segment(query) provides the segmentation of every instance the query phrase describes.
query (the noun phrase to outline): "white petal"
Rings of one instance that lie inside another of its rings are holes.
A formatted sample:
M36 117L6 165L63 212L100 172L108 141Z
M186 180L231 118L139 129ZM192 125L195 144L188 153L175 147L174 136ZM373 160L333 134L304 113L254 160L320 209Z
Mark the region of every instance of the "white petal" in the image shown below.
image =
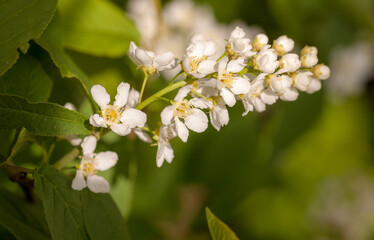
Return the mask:
M78 137L75 135L68 135L64 137L69 141L72 146L78 146L82 143L82 139Z
M161 121L164 125L168 125L171 124L171 121L173 117L174 109L174 105L170 105L170 106L165 107L161 113Z
M242 116L246 116L250 110L252 112L254 108L253 105L254 104L252 104L248 101L244 99L243 100L242 102L245 109L244 114L243 112Z
M138 137L141 141L148 143L152 143L152 140L146 132L141 129L137 128L134 128L132 129L134 132Z
M241 77L236 77L230 89L233 93L237 95L240 94L245 94L249 92L251 87L249 80Z
M123 107L127 102L129 94L130 85L127 83L122 82L117 88L117 95L115 96L115 100L114 105L115 105L119 107Z
M129 92L128 99L126 106L126 107L135 108L137 106L139 99L140 95L139 91L135 90L137 89L132 88Z
M110 190L110 186L108 182L103 177L96 175L92 175L94 176L88 176L87 179L87 186L92 192L99 193L108 193Z
M271 105L275 103L278 98L278 95L276 93L269 89L268 89L264 91L263 91L260 96L261 100L266 104Z
M68 102L66 103L65 103L64 107L70 110L76 111L76 108L72 103Z
M114 124L110 126L111 130L120 136L124 136L129 134L131 131L131 130L128 125L122 124Z
M204 55L208 57L215 55L217 50L217 44L212 40L208 40L204 42L206 43L205 44Z
M206 130L208 126L208 119L205 113L199 109L195 109L197 108L193 109L193 113L186 118L185 119L185 123L188 128L196 132L200 133Z
M208 100L203 98L198 98L196 97L189 100L189 104L193 105L195 107L203 109L209 108L209 109L213 107L213 103L212 102Z
M216 71L216 63L217 65L216 61L212 60L205 60L200 63L198 68L198 72L204 74L208 74L212 73Z
M257 112L261 112L265 111L266 107L265 103L259 98L257 97L255 97L253 101L253 106L254 104L255 109Z
M189 135L189 132L187 128L184 123L181 122L178 117L176 117L174 118L176 125L176 129L178 137L184 142L188 142L187 141Z
M161 167L165 159L165 143L161 143L159 140L158 145L158 147L156 157L156 163L157 167Z
M147 119L147 115L143 112L137 109L131 108L127 108L129 109L125 109L122 115L121 120L122 123L128 125L130 129L131 128L140 127L144 127L145 123Z
M162 71L167 69L171 69L175 67L175 57L173 53L171 52L165 52L165 53L158 55L153 59L153 66L158 69L156 70Z
M106 91L104 87L100 85L94 85L91 89L91 93L93 98L95 101L100 107L102 109L108 105L110 101L110 96Z
M174 99L174 101L178 102L183 100L188 94L192 89L194 87L190 84L185 86L181 88L180 88L177 94Z
M91 116L89 122L90 120L90 124L95 127L102 127L106 128L107 126L104 119L98 114L95 114Z
M147 54L147 52L143 50L138 48L138 49L135 50L135 55L138 60L139 64L140 63L139 65L150 66L152 66L152 61L151 57Z
M234 94L232 92L225 88L223 88L220 94L224 100L227 105L231 107L235 105L236 101Z
M79 191L86 187L86 181L83 176L82 171L78 170L77 170L75 178L73 180L72 184L72 188L75 190L79 190Z
M174 157L174 152L170 144L166 144L168 145L165 145L164 156L167 162L170 163L171 163Z
M94 159L95 159L95 168L99 170L104 171L112 167L116 164L118 160L118 156L116 152L108 151L104 152L101 152L96 155Z
M231 60L227 65L226 70L229 72L236 73L242 71L243 69L246 65L245 60L244 62L244 58L239 58L235 60Z
M222 75L223 71L226 70L227 64L229 60L227 56L223 57L219 62L217 67L218 71L218 75Z
M83 143L81 144L83 155L90 154L88 153L93 153L96 148L97 141L95 137L91 135L84 138Z

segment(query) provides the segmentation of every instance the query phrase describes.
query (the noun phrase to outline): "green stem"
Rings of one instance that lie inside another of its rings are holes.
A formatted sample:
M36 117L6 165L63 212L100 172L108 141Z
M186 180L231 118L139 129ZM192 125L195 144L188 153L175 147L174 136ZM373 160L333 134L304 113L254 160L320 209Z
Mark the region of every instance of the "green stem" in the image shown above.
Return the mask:
M12 162L12 159L15 154L19 151L22 146L23 142L24 144L23 137L24 139L24 134L26 130L27 129L23 128L19 130L17 130L14 141L13 142L9 153L6 161L7 163Z
M181 75L184 71L182 70L176 74L171 81L170 80L169 86L173 84L177 77Z
M184 86L188 84L191 81L185 80L183 80L168 86L149 97L138 105L136 108L136 109L140 110L142 109L154 101L158 99L164 95L174 90Z
M55 143L52 143L48 151L49 152L46 152L45 156L44 154L43 162L48 163L53 151L55 147Z
M227 55L226 51L225 53L222 54L217 60L217 62L221 60L223 57Z
M142 98L145 88L147 81L149 77L148 73L147 75L146 73L143 80L143 82L140 94L139 101L140 103L142 99Z
M197 90L192 89L191 92L196 95L209 101L210 101L209 98L208 98L205 96L196 91Z
M58 160L54 165L54 167L60 170L61 169L68 163L75 159L78 156L80 152L78 148L75 148Z

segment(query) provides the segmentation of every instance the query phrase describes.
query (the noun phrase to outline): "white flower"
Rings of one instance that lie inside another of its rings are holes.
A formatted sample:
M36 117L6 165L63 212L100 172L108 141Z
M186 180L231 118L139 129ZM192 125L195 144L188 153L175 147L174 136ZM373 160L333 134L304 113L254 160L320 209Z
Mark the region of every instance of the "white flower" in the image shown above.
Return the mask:
M282 36L281 36L273 42L273 47L278 55L282 55L285 53L292 51L292 50L294 47L294 40L293 40L285 35L284 35Z
M169 70L175 68L177 65L177 60L172 52L167 52L157 55L155 55L155 53L151 51L146 51L141 49L137 47L135 43L131 41L130 44L129 53L129 57L138 65L142 67L143 71L147 74L152 75L156 70L158 71Z
M281 59L280 60L280 68L285 70L288 72L294 72L301 67L301 63L298 55L293 53L289 53L284 55L283 55Z
M77 135L68 135L63 137L68 141L69 141L72 146L79 146L81 144L82 140L81 138L77 137ZM65 103L64 107L70 110L75 111L76 111L76 108L72 103L68 102L66 103Z
M319 64L315 66L314 66L312 70L315 76L321 80L325 80L329 78L330 76L330 68L327 66L323 64Z
M301 51L301 66L302 66L306 68L310 68L317 64L318 63L318 59L317 55L318 51L316 47L310 46L305 46Z
M298 97L299 94L296 88L295 87L292 87L288 88L282 91L281 95L279 97L281 100L286 101L295 101Z
M93 136L87 136L83 141L81 145L83 153L83 157L80 164L75 177L72 183L72 188L75 190L81 190L87 186L92 192L99 193L106 193L110 191L110 187L109 184L103 177L96 175L98 171L104 171L112 167L116 164L118 160L118 156L115 152L109 151L103 152L96 154L94 152L96 145L96 138Z
M295 87L301 91L304 91L310 94L320 90L321 88L321 84L320 80L315 77L312 72L306 71L302 71L293 76L294 83Z
M263 47L259 53L255 58L255 68L261 70L262 72L270 74L274 72L279 65L279 61L277 61L277 56L274 49L270 48L270 45L267 45Z
M195 34L192 38L188 47L186 51L186 55L183 58L182 64L185 71L190 75L196 78L201 78L207 75L216 71L215 67L216 65L216 61L207 59L207 58L212 56L216 54L216 50L217 46L215 42L211 40L204 41L201 34Z
M210 111L209 114L212 126L218 131L220 130L220 128L228 124L229 120L229 114L224 102L223 98L220 97L214 106L212 106Z
M249 81L246 77L242 77L235 73L242 71L246 64L243 58L237 58L239 59L229 61L228 56L222 58L218 66L217 88L220 92L220 94L224 100L226 104L230 106L230 107L234 106L236 102L235 95L244 94L248 93L251 86Z
M292 83L292 79L288 76L287 75L283 75L275 76L277 75L273 76L272 76L270 80L270 86L272 90L276 92L280 92L290 87L291 87Z
M143 127L146 121L147 117L145 113L141 111L134 108L127 107L126 104L128 101L129 91L130 85L127 83L121 83L117 89L117 94L115 98L116 99L113 105L110 105L110 97L105 88L100 85L94 85L91 89L91 93L94 99L101 109L101 114L95 114L90 117L90 122L92 126L99 127L110 127L112 131L116 133L121 136L124 136L130 133L132 128L139 127Z
M313 75L314 74L309 71L302 71L295 74L293 75L294 85L298 90L303 91L307 91L309 87L311 80L311 78Z
M239 57L243 57L246 58L253 56L255 54L252 50L251 52L252 46L250 43L250 39L249 38L245 38L245 33L243 29L237 26L236 26L234 30L232 31L226 47L226 50L230 56L231 56L235 59Z
M208 119L204 112L199 109L193 107L193 105L186 99L184 99L191 90L193 85L188 85L181 88L178 93L174 99L175 103L173 105L165 107L161 113L161 120L164 125L169 125L175 122L176 131L178 136L183 142L187 141L189 133L187 128L188 128L196 132L200 133L206 130L208 126ZM184 119L183 123L180 119Z
M257 112L261 112L266 110L266 104L270 105L274 103L275 103L279 96L270 89L266 89L266 85L264 81L266 74L260 74L255 78L251 84L251 88L249 92L242 97L242 101L245 109L245 112L241 115L243 116L247 115L248 111L253 111L254 108Z
M253 51L260 51L264 46L268 44L269 39L266 35L261 33L261 34L256 35L256 36L253 42L252 43Z
M171 146L169 141L173 138L177 136L177 134L175 124L171 124L169 125L164 125L160 127L159 133L157 138L158 144L158 148L156 156L156 163L157 167L161 167L163 163L165 160L169 163L171 163L174 157L174 152Z

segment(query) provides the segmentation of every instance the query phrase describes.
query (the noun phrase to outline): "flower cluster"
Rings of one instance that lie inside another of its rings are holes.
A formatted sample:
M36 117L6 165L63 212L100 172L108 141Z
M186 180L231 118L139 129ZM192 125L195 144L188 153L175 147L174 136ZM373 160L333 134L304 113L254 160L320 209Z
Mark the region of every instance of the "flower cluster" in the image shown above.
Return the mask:
M264 34L259 34L252 40L247 36L242 28L237 27L231 32L224 49L219 49L217 44L212 40L204 40L202 33L193 35L183 57L179 61L172 52L158 54L140 49L131 41L129 53L130 58L141 68L145 76L142 89L140 93L134 89L130 90L130 85L122 82L118 87L114 103L110 105L110 97L104 88L99 85L93 86L91 90L93 98L100 107L100 112L93 114L90 118L91 125L97 128L108 128L120 136L128 135L132 131L142 140L157 145L156 164L160 168L165 160L170 163L174 157L174 153L169 141L177 136L184 142L188 142L189 130L199 133L203 132L208 128L209 122L218 131L229 122L229 116L228 107L232 107L238 102L242 102L244 109L243 116L254 110L260 112L264 111L267 105L274 104L277 100L292 101L297 100L300 90L311 94L321 89L321 80L327 79L330 74L329 68L322 64L318 64L317 48L309 46L302 48L300 56L292 52L294 48L294 41L286 36L279 37L270 44L268 37ZM82 144L83 158L72 187L78 190L86 186L94 192L105 192L109 190L107 182L95 175L98 170L105 170L114 165L118 158L116 154L111 152L92 154L97 142L94 136L85 138ZM184 80L173 82L176 78L165 88L143 101L141 99L147 79L153 77L154 73L175 68L179 63L182 70L176 76L183 75ZM163 109L160 115L161 121L158 128L152 130L145 126L147 115L141 110L149 104L161 98L171 103ZM168 99L162 96L176 88L180 88L174 99ZM145 131L153 135L152 139Z

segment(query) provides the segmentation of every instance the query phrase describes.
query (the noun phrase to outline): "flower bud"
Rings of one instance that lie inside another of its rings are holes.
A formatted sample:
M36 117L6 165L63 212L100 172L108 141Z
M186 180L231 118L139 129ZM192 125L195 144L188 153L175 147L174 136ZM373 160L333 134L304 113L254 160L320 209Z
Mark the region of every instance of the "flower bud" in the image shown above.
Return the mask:
M317 64L318 62L318 60L317 55L311 54L305 54L307 55L302 55L301 58L301 66L306 68L310 68Z
M252 43L253 51L260 51L262 47L266 45L268 42L269 41L268 37L264 34L257 34L253 42Z
M285 53L292 51L292 50L294 47L294 42L290 37L289 39L286 35L282 35L284 36L281 36L273 42L273 47L278 55L282 55Z
M328 79L330 75L330 71L329 67L323 64L319 64L315 66L314 66L312 70L312 71L316 77L320 79L320 80L324 80Z
M280 99L284 101L295 101L298 97L299 94L296 88L292 87L285 89L282 93L282 95L280 95Z
M280 92L292 86L292 80L289 76L285 75L281 75L279 76L275 76L271 78L270 83L271 88L273 91Z
M287 72L294 72L298 69L300 68L301 64L300 60L298 55L293 53L288 53L290 54L285 54L280 60L280 68L287 70Z
M307 91L311 82L312 79L310 78L314 75L311 72L307 71L301 71L303 72L298 72L298 73L293 75L294 86L301 91Z
M322 85L320 81L320 80L315 77L311 77L311 82L310 82L308 90L306 92L309 94L311 94L320 90L321 89L321 85Z
M301 55L309 55L307 54L317 55L318 53L318 51L316 47L312 46L305 46L301 51Z
M264 48L263 48L254 60L255 64L254 64L256 69L258 69L265 73L273 73L275 70L279 65L279 61L277 61L277 56L274 49Z

